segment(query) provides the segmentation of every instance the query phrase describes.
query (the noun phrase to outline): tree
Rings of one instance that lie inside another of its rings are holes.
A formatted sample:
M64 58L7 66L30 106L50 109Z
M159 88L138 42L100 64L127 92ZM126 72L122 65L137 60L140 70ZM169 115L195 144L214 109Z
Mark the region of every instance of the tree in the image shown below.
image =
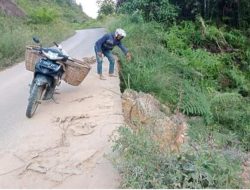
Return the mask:
M250 25L250 0L139 0L135 1L131 0L117 0L117 9L124 13L130 14L138 10L143 13L144 19L149 20L155 20L159 22L175 17L177 13L177 9L179 9L179 14L178 16L179 20L194 20L198 16L202 16L205 20L214 21L219 25L226 24L230 26L248 28Z
M99 11L98 12L99 16L108 15L114 14L115 12L115 2L112 0L98 0L97 3L99 7Z
M216 21L218 25L222 24L226 24L232 26L239 27L243 26L245 27L249 26L250 18L249 10L250 6L250 1L248 0L170 0L171 2L180 8L180 16L179 14L180 19L195 19L196 15L202 16L205 20Z
M136 0L138 1L130 0L118 0L117 3L117 8L119 12L131 14L137 11L141 12L145 20L148 21L154 20L158 22L164 22L164 23L168 22L172 22L178 14L177 15L177 10L175 6L168 1L170 0Z

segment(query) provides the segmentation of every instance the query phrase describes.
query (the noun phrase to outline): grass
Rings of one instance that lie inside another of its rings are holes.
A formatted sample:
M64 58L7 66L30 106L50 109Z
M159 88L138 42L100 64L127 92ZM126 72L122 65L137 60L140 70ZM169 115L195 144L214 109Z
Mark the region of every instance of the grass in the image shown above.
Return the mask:
M213 54L202 48L192 49L193 44L199 44L203 47L205 42L199 43L192 38L189 29L186 25L190 25L190 23L184 24L179 27L174 26L171 28L165 29L162 25L152 22L148 23L133 21L133 17L127 17L123 16L110 26L110 30L120 27L124 28L127 32L128 36L124 41L125 45L129 48L133 55L133 59L131 63L127 63L120 51L117 51L121 59L122 63L121 84L122 90L128 88L153 94L163 103L168 105L172 111L179 109L188 116L201 116L204 120L206 125L218 124L230 130L236 134L241 142L245 150L250 150L249 137L249 121L250 106L249 97L244 97L240 91L244 88L247 95L250 91L247 71L241 71L239 67L233 66L234 62L227 63L224 58L232 55L228 53ZM183 36L182 38L177 36Z
M17 2L20 7L26 12L27 16L26 18L20 18L10 17L5 15L1 13L0 16L0 69L2 69L12 65L19 61L24 59L25 46L28 44L32 44L32 37L37 36L41 39L42 43L47 46L52 45L52 42L55 41L59 42L70 36L74 34L74 30L79 28L76 27L85 23L90 20L81 10L80 6L72 5L70 6L66 4L66 1L59 4L53 1L41 1L21 0Z
M2 21L3 28L0 32L0 68L4 68L13 64L20 60L24 57L25 47L28 44L32 44L32 36L39 36L44 45L51 45L53 41L60 41L75 33L69 26L67 26L65 22L61 21L55 23L51 23L47 25L41 25L43 24L35 25L26 25L23 21L19 19L13 18L2 17L3 23Z
M121 173L122 179L121 188L152 189L170 188L173 189L180 188L184 189L189 188L240 188L242 183L240 178L241 168L241 155L232 154L230 151L220 151L208 144L200 143L199 144L191 143L187 145L183 149L181 154L167 151L169 150L162 151L156 141L151 138L149 128L144 128L142 127L137 130L132 130L126 127L122 127L118 130L119 134L119 138L114 140L114 151L119 152L118 156L114 159L115 164Z

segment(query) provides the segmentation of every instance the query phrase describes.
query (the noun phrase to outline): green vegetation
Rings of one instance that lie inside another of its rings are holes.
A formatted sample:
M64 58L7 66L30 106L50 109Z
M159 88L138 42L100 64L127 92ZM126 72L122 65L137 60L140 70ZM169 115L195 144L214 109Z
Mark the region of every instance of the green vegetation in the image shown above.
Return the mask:
M39 36L41 39L44 45L51 45L53 41L60 41L73 34L74 32L74 28L76 28L90 20L81 10L81 7L69 0L65 1L56 0L50 1L46 1L38 0L34 1L28 0L20 0L16 2L25 12L27 16L24 18L17 18L8 16L0 12L0 69L11 65L23 59L25 50L25 45L32 43L32 36Z
M117 52L123 64L121 72L122 90L130 88L152 94L169 107L172 112L180 111L188 117L189 128L188 132L189 142L182 147L181 152L176 153L160 149L158 143L151 138L149 130L139 127L137 131L124 127L119 128L119 138L114 140L115 144L114 149L120 155L115 159L116 165L121 172L123 179L121 184L123 188L242 188L241 174L244 155L250 151L250 19L249 10L250 4L248 0L177 0L164 0L160 1L152 0L137 1L129 0L119 0L116 5L118 16L106 17L114 14L115 6L111 1L107 0L100 1L99 21L94 22L81 14L80 8L71 1L59 0L48 1L34 0L19 0L18 5L22 7L28 15L25 19L8 17L0 14L0 68L10 65L24 54L25 45L30 43L31 36L38 35L47 45L52 41L58 41L73 33L71 27L103 26L103 21L108 20L108 27L112 32L116 28L124 28L127 32L128 36L124 41L129 48L133 56L132 62L128 63L121 54L121 51Z
M150 136L150 132L145 129L141 128L137 131L133 131L128 128L123 127L118 130L120 135L119 139L114 140L115 144L114 151L118 151L119 155L115 162L122 175L123 179L121 186L123 188L152 189L169 188L173 189L178 188L190 188L194 189L209 188L239 188L241 184L240 173L241 172L240 165L242 155L233 155L228 151L220 151L206 144L202 144L190 146L186 146L184 150L181 154L173 153L167 150L160 149L158 144Z
M249 51L250 41L248 28L249 24L249 15L245 10L250 4L245 1L238 5L246 4L244 10L231 9L231 13L225 11L224 16L216 8L213 13L199 8L192 11L191 5L198 1L194 1L186 7L172 1L165 0L161 2L152 0L140 1L123 0L118 2L118 11L123 14L116 17L116 22L112 22L108 28L112 31L118 27L124 28L129 35L124 41L134 56L131 63L127 63L123 56L117 52L123 64L121 73L122 89L130 88L152 94L162 102L170 107L174 113L177 109L189 117L189 142L179 155L158 151L157 142L152 142L146 131L131 131L123 126L119 131L120 139L116 140L115 150L119 152L121 157L117 160L117 166L120 170L123 177L122 186L128 188L239 188L243 185L238 178L242 168L240 158L250 150L250 63ZM193 169L191 173L186 173L183 168L187 162ZM161 3L165 3L166 9L171 11L158 11L148 12L148 10L158 10L162 8ZM239 15L240 20L233 21L233 15ZM211 1L199 1L201 6L203 2L211 3ZM232 5L226 4L222 6L227 8ZM218 24L215 19L218 15ZM181 158L185 158L184 164ZM162 16L163 12L167 15Z
M104 16L111 15L115 13L115 2L112 0L98 0L97 3L99 7L98 16L100 18L102 18Z

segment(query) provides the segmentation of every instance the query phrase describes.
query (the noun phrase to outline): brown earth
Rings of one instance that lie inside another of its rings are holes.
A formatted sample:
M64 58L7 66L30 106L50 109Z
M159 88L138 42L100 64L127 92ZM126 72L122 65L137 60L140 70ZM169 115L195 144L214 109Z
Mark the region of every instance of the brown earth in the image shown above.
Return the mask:
M163 105L155 98L152 95L141 92L137 92L129 89L123 93L122 97L122 101L124 117L126 122L131 128L135 130L139 127L144 127L150 129L154 140L160 143L162 149L168 148L173 151L180 151L181 145L187 141L187 134L186 136L187 128L187 124L183 115L179 113L175 115L171 114L170 110L167 106Z
M17 4L10 0L0 0L0 10L1 10L6 14L9 16L23 17L25 16L25 12L16 5Z
M243 169L242 178L244 183L244 187L245 189L249 189L250 187L250 154L249 152L246 156L245 161L243 163Z

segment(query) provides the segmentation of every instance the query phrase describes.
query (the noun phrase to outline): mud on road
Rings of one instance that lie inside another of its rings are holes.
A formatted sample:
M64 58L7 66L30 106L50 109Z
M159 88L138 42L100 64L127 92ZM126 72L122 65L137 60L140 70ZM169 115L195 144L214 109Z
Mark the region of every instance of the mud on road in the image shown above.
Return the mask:
M32 73L25 70L23 62L12 68L6 70L0 73L0 91L9 93L2 93L0 99L0 127L0 188L117 188L119 185L119 176L117 172L113 167L107 155L110 153L111 149L110 137L117 128L123 124L123 120L119 82L119 78L109 78L105 81L99 80L96 74L95 63L87 77L79 87L73 87L64 83L58 88L55 97L55 101L51 100L42 103L32 119L25 118L25 111L27 103L29 84L32 78ZM76 35L62 43L63 48L73 57L78 58L94 55L93 47L96 39L105 33L103 29L91 29L93 30L77 31ZM104 63L105 68L104 75L107 71L108 63Z

